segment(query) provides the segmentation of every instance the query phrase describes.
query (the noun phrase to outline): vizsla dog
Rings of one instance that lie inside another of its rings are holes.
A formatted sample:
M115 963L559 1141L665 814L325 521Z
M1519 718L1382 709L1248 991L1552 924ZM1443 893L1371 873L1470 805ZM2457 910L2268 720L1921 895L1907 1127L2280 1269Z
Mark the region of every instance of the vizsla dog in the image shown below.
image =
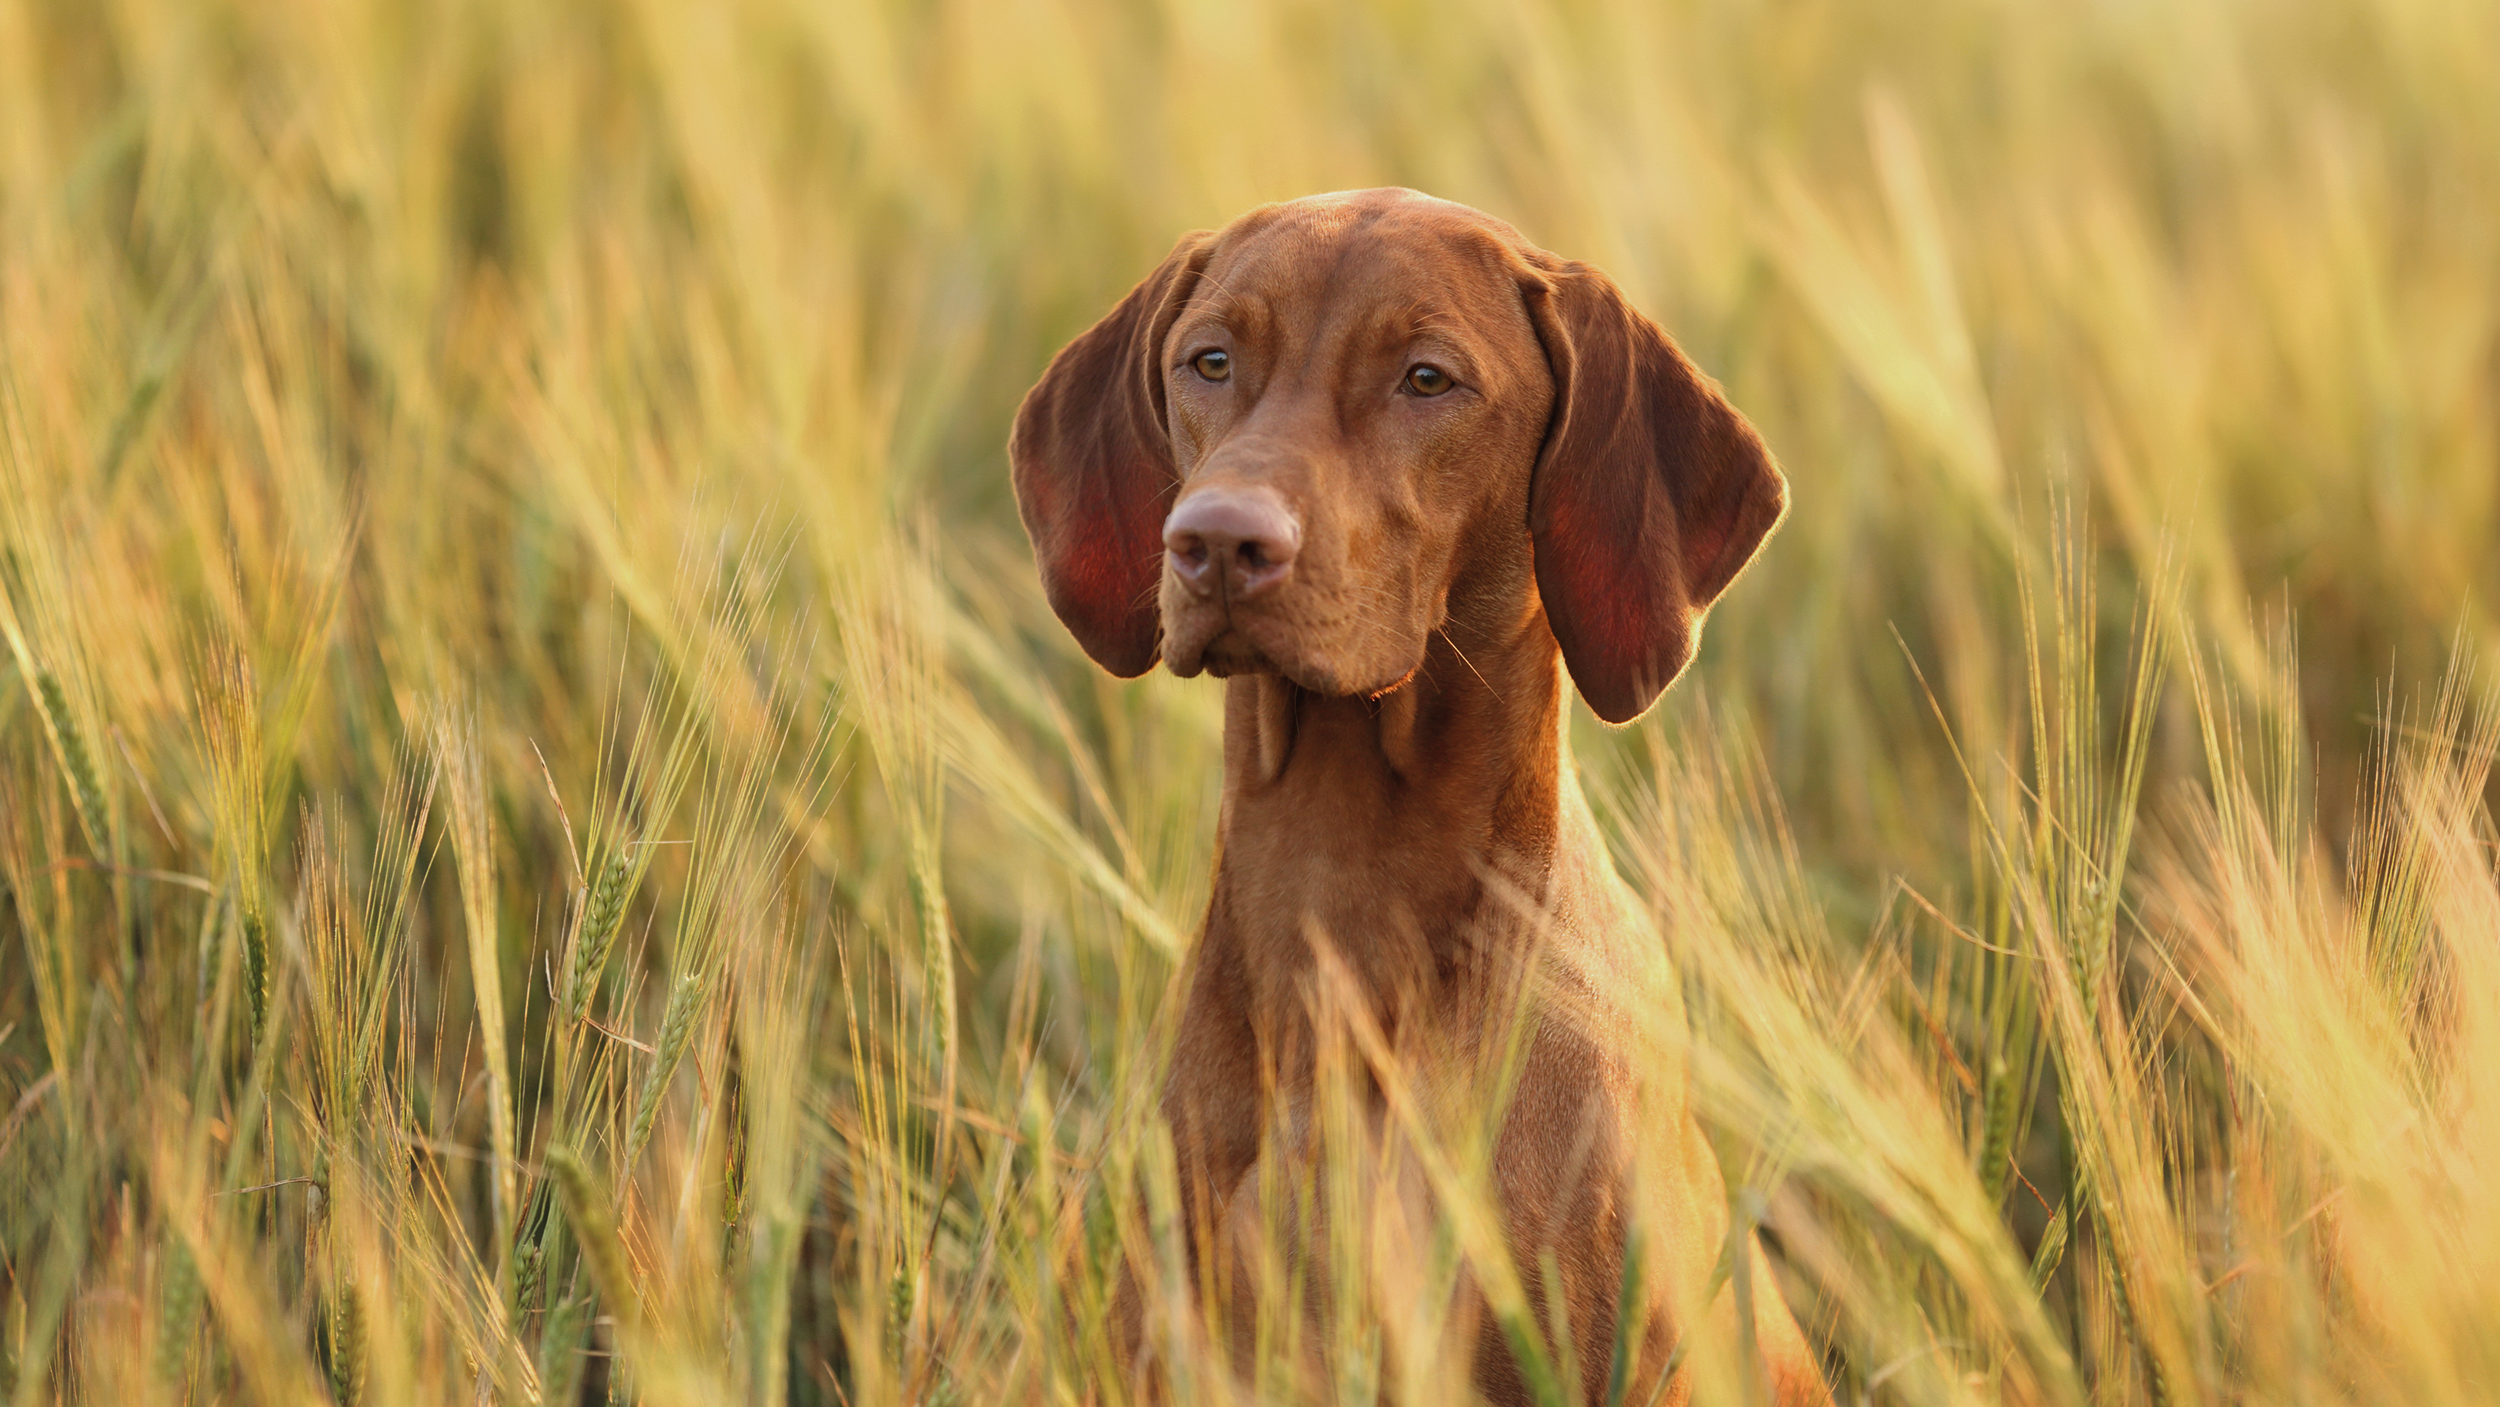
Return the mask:
M1592 1404L1621 1370L1646 1401L1695 1315L1733 1316L1733 1293L1702 1290L1729 1237L1724 1181L1687 1107L1682 1050L1635 1052L1643 1017L1607 974L1657 970L1658 929L1613 871L1567 752L1565 672L1600 718L1622 724L1646 710L1691 659L1701 618L1784 514L1786 484L1755 430L1602 272L1533 247L1502 221L1410 190L1368 190L1275 204L1182 240L1160 267L1058 356L1021 406L1010 447L1015 490L1051 605L1089 655L1114 675L1211 673L1227 680L1219 856L1165 1093L1198 1283L1251 1283L1250 1231L1281 1181L1315 1176L1307 1146L1324 1009L1399 1068L1371 1088L1378 1128L1397 1126L1390 1103L1460 1088L1506 1058L1507 1103L1465 1105L1488 1130L1501 1237L1536 1331ZM1810 1351L1748 1238L1760 1372L1781 1404L1829 1400ZM1514 1313L1498 1333L1482 1315L1468 1371L1489 1401L1528 1403ZM1651 1189L1647 1289L1623 1295L1634 1154ZM1430 1220L1434 1189L1418 1175L1410 1200ZM1619 1302L1643 1318L1618 1333ZM1663 1400L1690 1396L1683 1372ZM1233 1324L1237 1366L1250 1342Z

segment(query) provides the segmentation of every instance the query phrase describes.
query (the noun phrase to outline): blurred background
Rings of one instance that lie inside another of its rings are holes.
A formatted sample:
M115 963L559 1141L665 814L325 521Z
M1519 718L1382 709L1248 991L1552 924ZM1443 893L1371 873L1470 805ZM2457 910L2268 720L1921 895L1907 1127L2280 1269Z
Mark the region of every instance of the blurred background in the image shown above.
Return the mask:
M2500 10L2479 0L1367 3L0 0L0 1368L10 1400L1079 1400L1096 1373L1111 1268L1172 1234L1107 1189L1152 1182L1160 1013L1205 896L1220 735L1213 685L1098 676L1043 606L1006 482L1006 426L1046 360L1191 231L1303 193L1397 183L1477 206L1614 275L1760 426L1792 481L1791 517L1712 618L1698 665L1648 720L1575 735L1626 868L1681 932L1733 1187L1764 1189L1789 1291L1849 1400L2472 1400L2500 1374L2500 1264L2472 979L2493 943L2480 703L2500 572ZM1875 1133L1809 1114L1889 1070L1906 1100ZM1378 1336L1345 1400L1430 1369Z

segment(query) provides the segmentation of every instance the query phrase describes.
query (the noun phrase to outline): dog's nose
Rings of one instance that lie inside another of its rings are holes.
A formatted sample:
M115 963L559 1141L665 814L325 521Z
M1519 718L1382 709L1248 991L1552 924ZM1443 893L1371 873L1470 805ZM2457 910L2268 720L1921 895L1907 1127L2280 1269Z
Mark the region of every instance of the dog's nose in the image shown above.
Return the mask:
M1272 588L1288 575L1300 544L1300 524L1274 496L1261 490L1209 488L1185 496L1168 517L1163 531L1170 570L1195 594L1209 597L1221 591L1229 600L1242 600Z

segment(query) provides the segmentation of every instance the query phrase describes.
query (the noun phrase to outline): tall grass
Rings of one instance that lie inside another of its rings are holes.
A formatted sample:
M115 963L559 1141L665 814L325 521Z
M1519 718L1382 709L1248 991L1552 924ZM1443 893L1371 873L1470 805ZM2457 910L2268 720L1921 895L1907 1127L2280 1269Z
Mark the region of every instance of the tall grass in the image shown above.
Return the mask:
M1329 1111L1332 1205L1265 1188L1278 1241L1324 1214L1328 1255L1229 1304L1263 1348L1247 1381L1197 1329L1157 1077L1210 861L1220 723L1204 683L1098 677L1048 616L1006 498L1006 418L1045 358L1187 230L1308 190L1403 182L1475 204L1615 273L1760 423L1794 480L1793 519L1716 615L1700 665L1652 720L1575 737L1622 867L1662 916L1657 1043L1682 1049L1730 1185L1729 1226L1767 1228L1775 1286L1736 1256L1695 1297L1788 1296L1850 1402L2473 1402L2500 1385L2500 885L2489 796L2500 386L2500 11L2454 0L2310 4L1326 4L274 3L0 0L0 1389L11 1402L1119 1402L1106 1319L1125 1265L1179 1400L1460 1400L1448 1287L1466 1271L1557 1393L1572 1358L1517 1296L1483 1192L1481 1128L1400 1091L1353 1031L1334 1068L1377 1078L1423 1161L1384 1167L1344 1084ZM1744 1391L1742 1336L1725 1313L1680 1351L1707 1401Z

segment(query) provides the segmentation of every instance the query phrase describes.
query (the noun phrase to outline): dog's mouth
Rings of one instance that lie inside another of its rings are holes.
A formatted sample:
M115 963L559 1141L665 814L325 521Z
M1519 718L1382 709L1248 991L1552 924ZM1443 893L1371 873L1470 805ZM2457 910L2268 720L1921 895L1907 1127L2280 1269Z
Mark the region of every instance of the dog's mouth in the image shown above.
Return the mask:
M1244 630L1228 625L1207 642L1200 652L1195 670L1174 672L1196 673L1202 671L1220 678L1229 678L1236 675L1262 673L1290 677L1290 672L1253 641Z
M1281 678L1312 694L1328 697L1373 696L1393 688L1413 672L1411 667L1383 672L1378 680L1359 676L1319 652L1278 650L1262 643L1253 631L1230 619L1207 629L1166 630L1163 661L1173 674L1185 678L1204 673L1220 678L1260 674Z
M1291 672L1244 628L1230 619L1173 621L1167 617L1163 645L1163 660L1174 675L1186 678L1206 673L1222 679L1242 674L1265 673L1288 677Z

